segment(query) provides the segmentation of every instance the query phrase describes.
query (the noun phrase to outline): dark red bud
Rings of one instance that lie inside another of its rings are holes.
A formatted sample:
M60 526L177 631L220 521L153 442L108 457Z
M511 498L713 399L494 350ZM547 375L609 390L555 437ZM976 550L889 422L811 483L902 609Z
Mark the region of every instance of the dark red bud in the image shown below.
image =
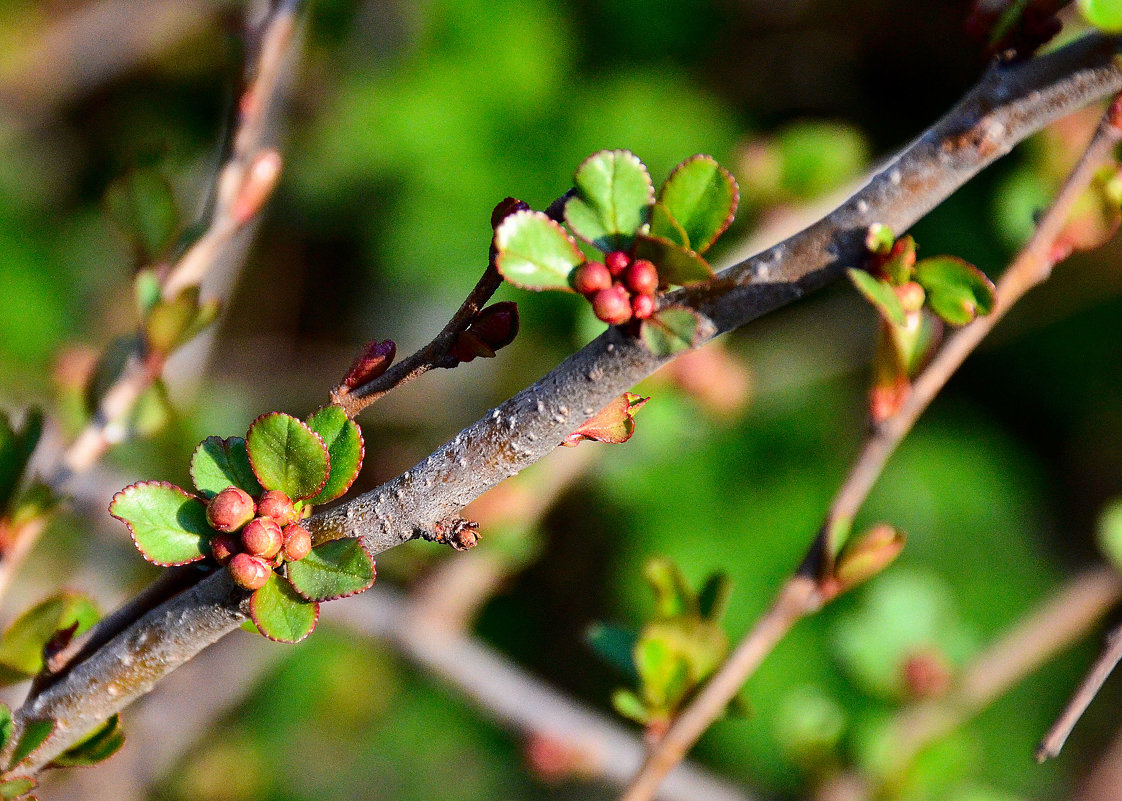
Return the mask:
M392 363L396 355L396 345L391 339L380 342L372 341L365 346L342 381L342 385L348 389L353 389L366 383L376 378L384 373Z
M456 342L450 350L450 355L459 362L464 363L472 361L477 357L491 358L495 355L495 351L469 330L460 333Z
M307 529L297 524L292 524L285 527L283 534L284 542L283 549L284 557L289 561L298 561L308 555L312 547L311 536Z
M240 552L242 547L241 538L232 533L221 533L210 539L210 546L212 555L219 565L225 565L230 562L234 555Z
M238 553L232 558L227 567L232 579L237 586L247 590L256 590L262 587L267 582L272 570L266 561L258 557L245 553Z
M612 276L616 277L620 276L630 263L631 260L627 253L622 251L614 251L607 254L604 262Z
M250 522L242 531L242 543L247 553L269 559L275 556L281 549L283 540L280 526L272 518L260 517Z
M629 295L622 285L615 285L607 289L601 290L592 296L591 300L594 312L598 319L610 325L620 325L629 321L633 315Z
M496 351L511 343L517 334L519 326L517 304L512 301L505 301L490 305L477 313L467 329L492 349Z
M259 516L271 518L276 521L279 525L283 526L296 520L298 516L292 500L282 491L271 490L264 493L258 501L257 512Z
M659 277L657 269L653 263L644 259L639 259L629 265L624 274L624 281L630 290L639 294L653 294L657 291L659 284Z
M598 262L586 262L574 270L572 276L572 284L574 289L582 295L589 296L596 292L610 287L612 283L612 276L605 264Z
M513 197L507 197L501 201L495 206L491 216L491 225L493 229L498 227L507 216L516 212L530 209L529 205L524 202Z
M229 533L239 530L255 517L256 509L255 505L251 497L244 491L235 487L230 487L215 495L208 504L206 514L208 522L217 531Z
M639 294L632 297L631 302L631 306L633 315L636 319L643 320L648 318L653 314L655 307L655 300L653 295L649 294Z

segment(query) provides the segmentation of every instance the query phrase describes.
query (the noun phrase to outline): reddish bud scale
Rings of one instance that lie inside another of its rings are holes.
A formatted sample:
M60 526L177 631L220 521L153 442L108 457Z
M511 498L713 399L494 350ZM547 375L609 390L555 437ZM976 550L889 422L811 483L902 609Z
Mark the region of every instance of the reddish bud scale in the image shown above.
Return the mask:
M310 553L312 546L310 534L307 529L297 524L290 524L283 530L283 553L286 560L291 561L299 561Z
M235 555L241 551L241 538L231 533L221 533L210 539L210 548L213 557L219 565L227 565Z
M365 346L342 381L342 385L349 389L353 389L376 378L384 373L392 363L396 354L396 345L391 339L380 342L372 341Z
M258 502L257 509L258 516L272 518L278 525L283 526L295 521L298 516L292 500L282 491L276 490L265 491Z
M589 296L601 290L609 288L612 283L612 276L605 264L598 262L587 262L574 269L572 277L572 285L575 290L582 295Z
M657 269L653 263L644 259L634 261L628 266L623 275L624 282L631 291L638 294L652 295L657 291L659 284L659 277Z
M253 591L259 589L266 584L272 571L267 562L260 558L246 553L238 553L232 558L227 567L231 577L235 584L244 589Z
M247 553L267 559L273 558L281 549L283 542L281 530L277 522L270 518L259 517L255 519L242 530L242 543Z
M468 327L468 331L476 336L493 350L497 350L511 343L517 334L519 326L517 304L512 301L503 301L489 306L478 312Z
M620 325L629 321L632 317L632 310L629 296L626 290L620 285L614 285L611 287L597 292L591 299L594 312L598 319L610 325Z
M229 533L239 530L253 519L256 513L256 508L252 498L245 491L235 487L229 487L215 495L210 501L207 506L206 514L208 522L214 529L220 532Z
M614 251L607 254L604 262L610 273L614 277L620 276L629 265L631 260L627 253L622 251Z

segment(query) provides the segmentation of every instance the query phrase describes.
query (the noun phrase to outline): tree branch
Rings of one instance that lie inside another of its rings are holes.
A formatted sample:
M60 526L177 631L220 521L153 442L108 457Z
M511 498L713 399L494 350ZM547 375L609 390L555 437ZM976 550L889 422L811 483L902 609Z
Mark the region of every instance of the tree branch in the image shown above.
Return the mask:
M865 229L875 221L901 232L1016 143L1060 117L1122 89L1122 70L1112 60L1121 43L1114 37L1089 36L1056 52L1021 64L996 66L949 114L895 158L842 206L811 227L753 258L729 268L703 289L674 293L673 301L693 303L704 317L702 343L829 284L862 257ZM499 406L410 470L381 487L309 520L318 538L358 535L375 554L425 533L491 487L541 458L608 402L669 360L654 355L613 327L535 384ZM231 594L225 574L220 572L147 614L15 715L16 738L28 721L45 715L59 720L59 730L23 767L35 771L79 738L84 732L143 693L158 679L244 620L242 594ZM159 651L158 666L148 655Z

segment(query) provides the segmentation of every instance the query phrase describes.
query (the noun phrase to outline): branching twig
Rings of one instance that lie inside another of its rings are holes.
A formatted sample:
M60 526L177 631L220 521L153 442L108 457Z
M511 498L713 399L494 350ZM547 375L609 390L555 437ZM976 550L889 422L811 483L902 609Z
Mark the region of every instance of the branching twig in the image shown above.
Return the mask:
M795 623L830 599L836 591L828 582L832 575L836 532L847 529L897 446L964 360L1026 291L1049 277L1057 253L1054 246L1075 203L1122 136L1122 99L1116 99L1104 116L1089 145L1038 224L1033 236L999 281L996 305L992 313L973 322L951 337L913 384L912 391L900 410L879 424L869 439L831 507L825 523L797 575L789 581L761 622L743 639L726 662L653 747L650 756L623 797L623 801L644 801L651 798L663 775L686 753L707 728L716 720L762 660Z
M698 345L830 283L862 258L866 228L878 221L899 232L906 229L964 182L1018 142L1055 119L1122 89L1122 71L1112 58L1122 42L1114 37L1090 36L1039 59L994 68L956 108L897 157L841 207L816 224L763 253L725 271L704 293L677 292L675 301L695 302L706 323ZM491 487L543 457L600 408L665 362L613 328L533 385L490 412L414 468L386 484L308 521L319 536L359 536L375 554L420 535ZM49 716L60 722L56 733L23 767L36 771L89 729L149 689L152 684L244 619L240 598L229 594L223 571L142 617L15 715L16 734L35 717ZM158 647L161 657L159 665L143 657Z

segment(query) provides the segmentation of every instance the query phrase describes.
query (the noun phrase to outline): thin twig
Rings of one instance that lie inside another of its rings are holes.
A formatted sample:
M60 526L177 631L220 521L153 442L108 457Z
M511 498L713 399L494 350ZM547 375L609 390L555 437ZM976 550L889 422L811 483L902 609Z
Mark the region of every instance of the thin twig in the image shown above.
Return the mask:
M648 759L623 797L623 801L645 801L651 798L662 777L718 717L769 652L798 620L817 609L834 595L819 581L830 578L835 547L830 540L839 525L851 522L881 474L888 459L922 413L965 359L1025 292L1049 277L1056 253L1053 247L1075 203L1122 136L1122 99L1116 98L1103 118L1084 153L1039 222L1033 236L999 281L995 309L988 316L977 319L951 338L914 382L913 391L900 410L882 422L871 435L837 496L801 570L783 587L769 613L743 640L699 694L674 721L666 734L653 746ZM806 576L807 566L814 569L819 580Z
M1122 659L1122 627L1118 627L1108 634L1105 647L1065 708L1062 713L1042 740L1035 753L1037 761L1042 762L1058 755L1074 727L1101 688L1107 678Z
M831 283L863 257L865 230L875 221L901 232L1016 143L1060 117L1122 89L1122 69L1113 61L1122 39L1091 35L1042 57L993 69L960 103L834 212L804 231L753 258L725 270L697 306L704 322L698 345ZM496 408L400 477L308 520L319 536L359 536L374 554L423 534L486 490L545 456L594 413L666 362L613 328L533 385ZM21 767L34 773L93 727L149 690L153 684L245 619L240 600L223 591L223 570L144 616L79 665L71 674L15 713L13 743L28 722L47 715L58 722L54 735ZM136 658L156 648L160 650L160 661ZM692 295L681 291L671 297L688 302Z
M409 382L435 368L455 366L458 362L450 353L458 338L501 285L503 280L494 263L490 262L479 280L449 321L433 340L412 355L393 365L384 374L352 390L342 384L331 391L332 402L341 407L351 419L392 390Z

